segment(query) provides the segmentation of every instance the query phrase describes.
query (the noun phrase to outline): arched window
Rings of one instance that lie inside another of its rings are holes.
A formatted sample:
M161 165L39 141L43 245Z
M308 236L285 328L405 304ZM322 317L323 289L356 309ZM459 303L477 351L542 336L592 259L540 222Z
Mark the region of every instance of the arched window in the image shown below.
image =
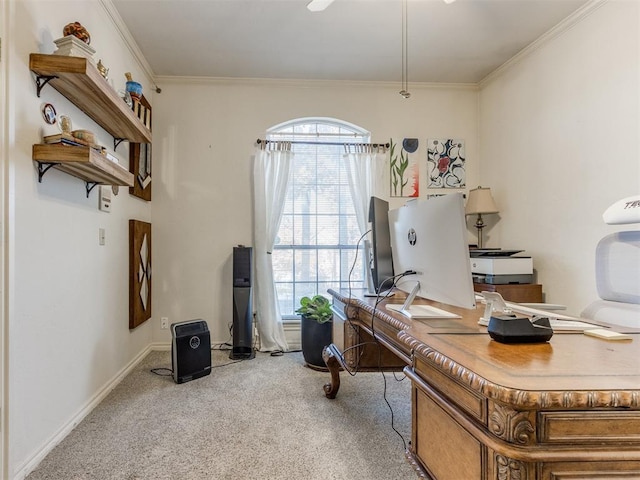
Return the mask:
M370 133L354 125L334 119L324 118L305 118L283 123L267 131L267 140L284 140L293 142L292 149L295 154L284 210L272 258L274 278L282 318L293 318L301 297L322 294L328 296L327 290L345 288L362 288L364 284L364 271L362 250L356 255L360 235L350 192L343 159L345 143L365 143L370 141Z

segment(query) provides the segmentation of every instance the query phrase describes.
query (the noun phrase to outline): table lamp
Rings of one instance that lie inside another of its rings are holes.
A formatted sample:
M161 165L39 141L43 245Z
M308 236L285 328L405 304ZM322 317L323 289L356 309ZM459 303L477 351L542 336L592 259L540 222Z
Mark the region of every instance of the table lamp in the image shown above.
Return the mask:
M491 194L490 188L483 188L479 186L469 192L469 196L465 208L465 214L470 215L477 214L477 219L475 225L478 232L478 248L483 248L482 235L482 230L485 226L482 216L484 214L494 214L499 212Z

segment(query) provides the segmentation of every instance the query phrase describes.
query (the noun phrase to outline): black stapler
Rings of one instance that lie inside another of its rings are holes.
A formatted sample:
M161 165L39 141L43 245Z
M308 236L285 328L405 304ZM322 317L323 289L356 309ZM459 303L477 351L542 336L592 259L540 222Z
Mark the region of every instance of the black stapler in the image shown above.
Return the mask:
M491 338L496 341L502 343L538 343L547 342L553 335L553 331L549 319L545 317L531 320L527 317L521 317L514 314L505 314L501 315L491 316L488 326L488 332Z

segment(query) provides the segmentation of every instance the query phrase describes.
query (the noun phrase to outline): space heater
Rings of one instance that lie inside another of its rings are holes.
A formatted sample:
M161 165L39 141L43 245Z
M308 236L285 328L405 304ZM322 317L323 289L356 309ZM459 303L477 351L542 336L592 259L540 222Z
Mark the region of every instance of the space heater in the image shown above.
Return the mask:
M198 319L172 324L171 326L172 338L172 362L173 378L176 383L184 383L207 375L211 373L211 348L210 335L207 324L204 320Z

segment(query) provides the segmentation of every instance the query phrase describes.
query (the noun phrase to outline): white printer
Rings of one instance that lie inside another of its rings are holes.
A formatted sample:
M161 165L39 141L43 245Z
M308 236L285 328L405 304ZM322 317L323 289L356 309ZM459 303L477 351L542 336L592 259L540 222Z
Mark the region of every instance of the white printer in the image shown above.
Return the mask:
M522 251L512 251L494 250L484 254L478 255L479 252L472 252L470 260L471 270L474 280L478 283L503 284L509 284L532 283L533 279L533 264L531 256L514 255Z

